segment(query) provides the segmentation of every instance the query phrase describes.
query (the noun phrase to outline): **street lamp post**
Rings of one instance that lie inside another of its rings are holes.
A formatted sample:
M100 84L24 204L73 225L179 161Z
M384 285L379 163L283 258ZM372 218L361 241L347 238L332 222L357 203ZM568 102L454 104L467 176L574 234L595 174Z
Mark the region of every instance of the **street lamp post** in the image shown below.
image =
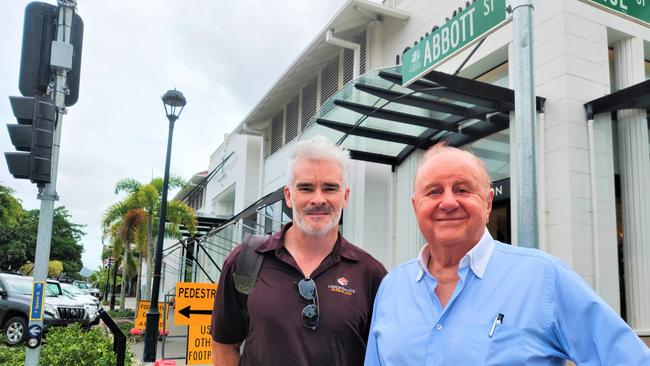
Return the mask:
M107 301L109 296L109 289L110 275L110 271L112 263L110 256L108 260L106 279L105 288L103 299L105 301Z
M167 199L167 193L169 182L169 170L174 123L179 117L186 103L186 99L181 92L174 89L166 92L162 97L165 110L169 123L169 127L165 167L162 194L155 258L153 277L153 281L151 289L150 307L146 316L145 340L144 345L143 362L154 362L156 357L156 350L158 334L158 327L160 316L158 309L158 301L161 271L163 242L164 240L164 231L166 219Z

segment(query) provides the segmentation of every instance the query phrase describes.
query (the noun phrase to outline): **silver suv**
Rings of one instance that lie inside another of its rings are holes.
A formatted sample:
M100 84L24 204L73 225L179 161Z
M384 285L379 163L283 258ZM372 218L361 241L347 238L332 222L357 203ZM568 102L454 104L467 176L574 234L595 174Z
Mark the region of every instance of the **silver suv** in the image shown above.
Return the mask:
M14 345L21 343L25 339L28 322L33 283L32 277L0 273L0 325L7 344ZM45 293L43 320L45 329L51 326L64 325L79 321L85 327L89 326L90 320L86 306L74 300L64 297L58 282L48 280Z

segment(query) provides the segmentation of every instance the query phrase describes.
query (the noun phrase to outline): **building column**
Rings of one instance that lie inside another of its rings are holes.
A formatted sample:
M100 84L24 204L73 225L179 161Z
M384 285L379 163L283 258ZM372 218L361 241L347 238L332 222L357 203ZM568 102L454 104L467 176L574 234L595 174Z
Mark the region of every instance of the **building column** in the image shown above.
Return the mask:
M650 331L650 272L650 191L647 186L650 181L650 158L649 153L647 115L645 110L631 109L618 111L618 139L622 202L623 239L627 321L633 329L641 331ZM614 48L615 80L618 90L645 81L643 43L640 38L627 38L616 43Z

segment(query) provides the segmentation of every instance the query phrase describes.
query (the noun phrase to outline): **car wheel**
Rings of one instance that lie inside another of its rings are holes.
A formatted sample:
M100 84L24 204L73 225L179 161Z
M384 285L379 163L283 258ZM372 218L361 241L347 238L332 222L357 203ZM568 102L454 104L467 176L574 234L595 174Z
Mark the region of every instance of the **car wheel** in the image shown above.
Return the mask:
M4 334L6 339L6 343L11 346L16 345L20 343L25 339L27 332L27 322L25 318L21 316L14 316L8 320L5 324L5 329Z

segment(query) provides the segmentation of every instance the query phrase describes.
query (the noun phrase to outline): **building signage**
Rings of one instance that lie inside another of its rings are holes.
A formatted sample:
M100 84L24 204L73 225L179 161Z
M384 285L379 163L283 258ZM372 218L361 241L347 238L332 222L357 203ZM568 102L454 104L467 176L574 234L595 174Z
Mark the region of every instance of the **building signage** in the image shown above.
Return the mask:
M30 320L42 320L43 307L44 301L44 294L45 282L34 282L33 287L32 300L30 310Z
M584 2L593 5L609 12L617 14L650 27L650 0L581 0Z
M437 66L465 49L479 39L501 27L510 19L506 17L506 7L505 0L480 0L474 2L451 18L444 24L420 41L402 55L402 85L408 85L427 73Z
M211 364L211 349L212 339L210 333L210 327L209 322L207 324L199 325L190 325L188 328L188 337L186 357L186 364L190 365L199 364Z
M202 325L209 324L216 295L217 285L213 283L203 283L179 282L176 284L174 325Z
M494 191L493 201L494 203L510 199L510 178L507 178L492 182L492 187Z
M146 315L150 307L150 302L146 300L142 300L137 303L137 309L136 318L134 322L134 328L139 329L144 331L146 327ZM164 330L163 324L166 320L167 314L166 307L166 303L162 302L158 302L158 310L160 314L158 327L160 332Z

